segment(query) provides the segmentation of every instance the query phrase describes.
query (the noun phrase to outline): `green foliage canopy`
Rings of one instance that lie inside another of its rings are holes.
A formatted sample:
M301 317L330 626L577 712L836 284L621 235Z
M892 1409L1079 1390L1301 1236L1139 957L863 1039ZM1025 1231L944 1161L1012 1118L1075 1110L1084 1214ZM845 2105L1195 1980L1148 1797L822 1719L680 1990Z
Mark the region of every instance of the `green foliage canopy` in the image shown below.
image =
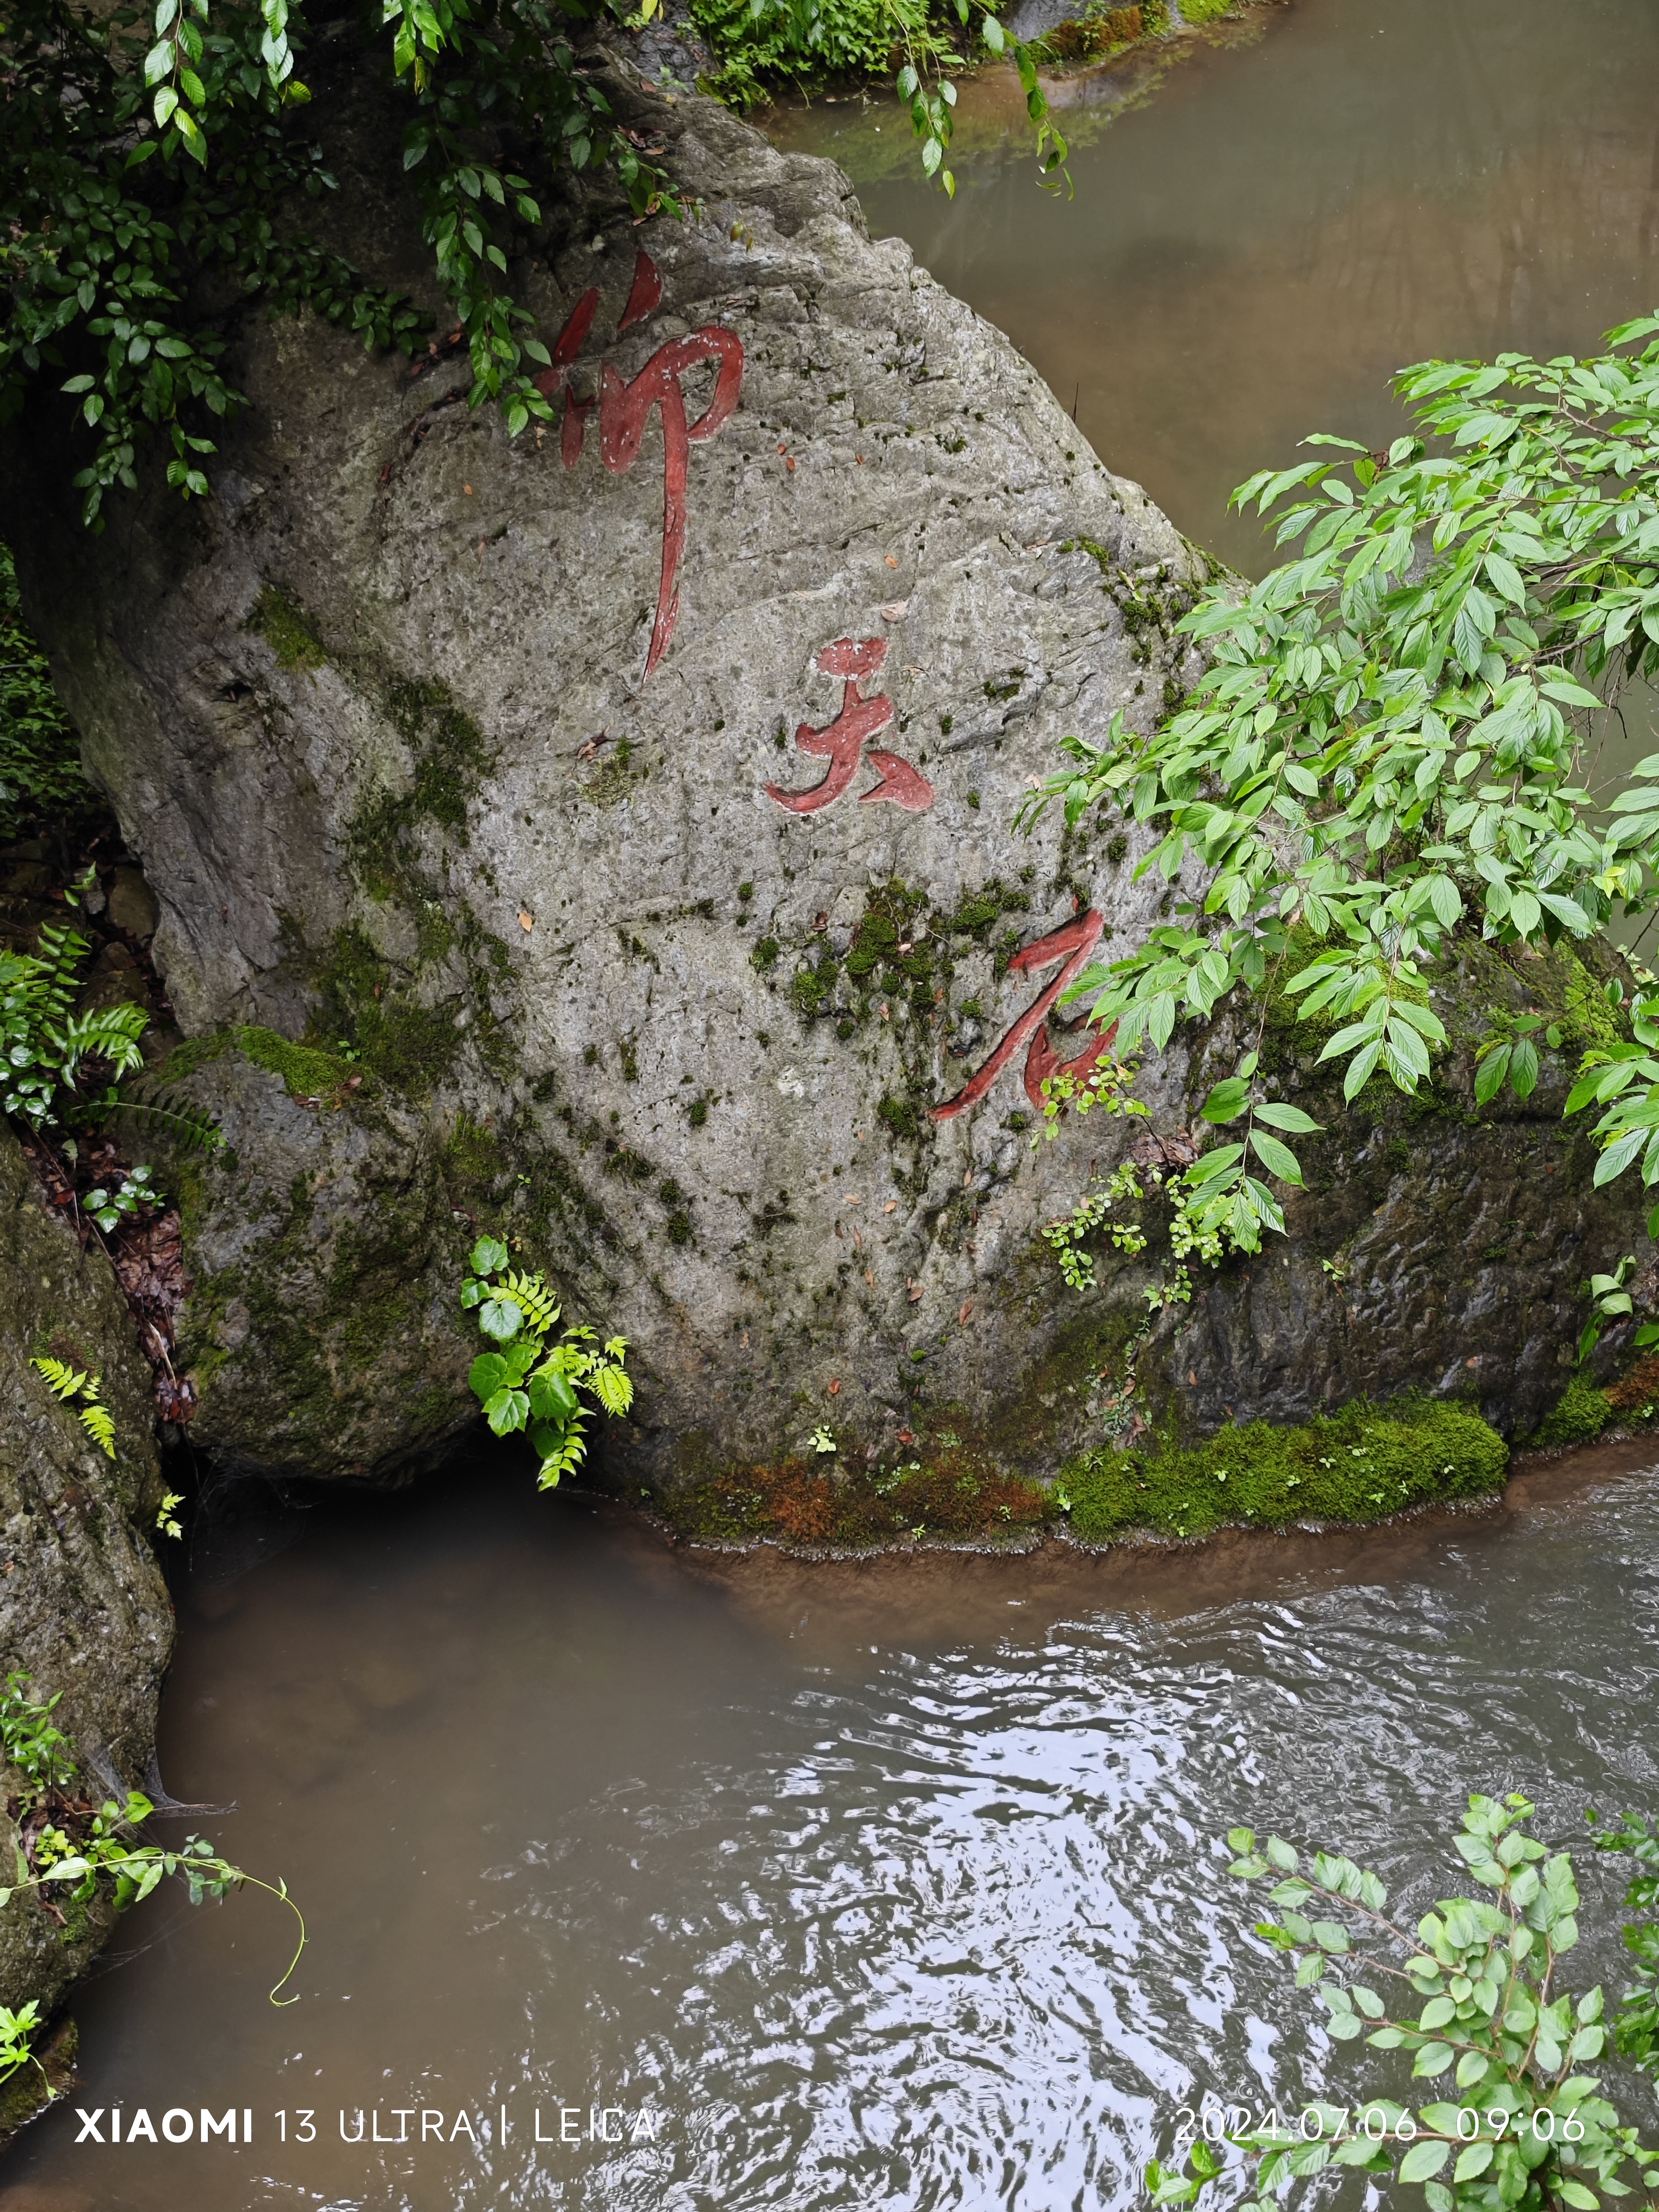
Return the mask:
M1115 722L1101 748L1068 739L1073 765L1031 796L1024 822L1060 800L1070 822L1109 804L1160 836L1143 864L1186 896L1131 953L1079 979L1098 1021L1118 1023L1117 1050L1166 1045L1179 1018L1208 1017L1230 993L1281 989L1338 1026L1320 1056L1343 1063L1349 1099L1377 1072L1413 1092L1447 1038L1430 1000L1433 970L1466 930L1513 952L1593 936L1659 903L1659 752L1640 761L1614 788L1596 780L1595 723L1659 665L1659 316L1614 330L1601 358L1422 363L1395 380L1419 427L1380 454L1332 435L1305 441L1335 453L1249 479L1233 501L1279 511L1278 543L1299 550L1257 585L1212 584L1177 626L1207 652L1209 665L1188 702L1148 738ZM1600 1105L1598 1183L1640 1162L1644 1183L1659 1182L1659 1005L1639 1007L1633 1042L1588 1061L1566 1110ZM1238 1179L1228 1195L1234 1239L1251 1249L1273 1212L1270 1194ZM1523 1097L1537 1079L1537 1044L1516 1028L1495 1069Z
M295 69L306 46L306 11L289 0L156 0L153 9L64 0L18 0L0 27L6 129L0 139L0 422L16 415L33 380L46 375L75 399L93 438L89 459L73 480L94 528L113 488L136 489L138 446L158 434L170 448L167 481L185 499L206 494L213 425L246 404L224 372L225 337L199 301L215 293L263 301L274 314L313 309L377 346L416 349L428 321L406 298L373 283L304 228L298 213L337 189L323 148L303 125L310 92ZM389 45L392 76L407 111L398 160L418 195L423 239L470 351L472 404L501 404L513 434L555 413L533 381L550 361L531 312L513 295L509 260L516 229L541 224L537 193L560 167L613 169L636 216L684 210L673 186L612 109L578 55L582 27L607 14L624 19L623 0L382 0L375 33ZM956 94L940 66L952 62L902 0L855 0L888 27L866 22L855 42L868 58L897 42L905 57L898 81L929 173L955 189L945 162ZM979 33L988 52L1012 54L1022 76L1045 178L1065 161L1030 57L981 9ZM773 13L801 20L803 37L835 47L844 6L769 0ZM540 175L537 185L503 154L508 147ZM971 0L955 0L964 27Z
M371 284L284 213L337 188L320 148L295 122L310 93L295 72L305 32L301 9L272 0L159 0L154 9L78 8L69 0L20 0L0 30L9 90L0 157L0 252L8 310L0 333L0 420L15 414L33 379L56 371L96 436L92 458L76 479L91 523L112 486L135 487L137 443L159 430L172 446L167 481L186 498L206 492L207 425L245 404L222 373L223 337L191 302L192 288L209 275L284 313L308 306L376 344L414 349L426 322L409 301ZM531 378L550 358L507 286L509 227L540 220L527 180L494 158L505 128L529 141L545 167L612 164L638 213L677 203L577 64L570 38L584 11L529 0L385 0L380 25L408 109L400 159L418 188L424 236L471 350L474 403L501 399L514 429L550 411Z

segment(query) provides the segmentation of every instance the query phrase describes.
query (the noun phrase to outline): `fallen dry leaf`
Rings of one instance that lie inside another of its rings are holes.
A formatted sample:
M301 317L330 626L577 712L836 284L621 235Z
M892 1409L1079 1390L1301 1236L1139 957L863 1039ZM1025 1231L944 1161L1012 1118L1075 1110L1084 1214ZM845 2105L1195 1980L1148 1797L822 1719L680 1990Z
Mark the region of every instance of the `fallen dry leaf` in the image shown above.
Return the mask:
M534 916L526 910L520 910L517 918L520 927L527 933L534 928Z
M867 1268L864 1271L866 1282L870 1287L873 1288L875 1285L875 1279L872 1271Z
M834 1395L838 1394L842 1386L839 1379L832 1379L828 1387L830 1395Z
M901 1443L914 1445L916 1441L915 1433L907 1428L898 1431L898 1440Z
M908 600L884 604L877 610L882 619L890 623L898 622L905 617L908 610Z
M890 1214L897 1210L897 1200L890 1200L884 1204L883 1210L884 1213Z
M890 554L884 557L885 565L892 568L896 569L899 564L896 557Z
M958 1316L959 1324L965 1326L970 1318L973 1310L971 1301L964 1301L959 1309Z
M923 1287L913 1279L909 1279L908 1287L909 1302L917 1302L924 1296Z
M465 483L463 488L465 495L470 496L473 495L473 486L469 483Z
M847 1205L857 1205L862 1202L861 1194L853 1193L844 1194L843 1203Z

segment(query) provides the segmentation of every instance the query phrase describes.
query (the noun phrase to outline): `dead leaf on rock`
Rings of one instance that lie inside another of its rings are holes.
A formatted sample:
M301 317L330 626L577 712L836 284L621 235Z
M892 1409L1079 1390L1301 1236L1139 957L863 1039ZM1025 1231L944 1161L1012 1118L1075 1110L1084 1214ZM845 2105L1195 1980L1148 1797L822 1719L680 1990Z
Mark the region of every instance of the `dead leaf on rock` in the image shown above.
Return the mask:
M884 556L885 566L896 569L899 564L896 557L890 554Z
M890 623L902 620L908 611L908 600L884 604L877 610L882 619Z
M890 1214L896 1211L898 1200L890 1200L884 1204L883 1210L884 1214Z
M830 1395L834 1395L838 1394L842 1386L839 1379L832 1379L828 1387Z
M958 1320L960 1325L966 1326L972 1314L973 1309L971 1301L964 1301L959 1309Z
M914 1279L908 1279L908 1292L910 1302L917 1302L924 1296L924 1287Z
M518 914L517 918L520 927L527 933L532 930L535 925L533 916L528 910L520 910Z

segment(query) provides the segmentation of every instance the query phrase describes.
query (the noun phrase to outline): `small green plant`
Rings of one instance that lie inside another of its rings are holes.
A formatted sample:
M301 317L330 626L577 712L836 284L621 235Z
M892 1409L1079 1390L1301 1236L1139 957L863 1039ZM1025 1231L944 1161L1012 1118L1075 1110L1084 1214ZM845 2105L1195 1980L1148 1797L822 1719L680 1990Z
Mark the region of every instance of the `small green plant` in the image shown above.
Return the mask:
M0 843L12 843L31 822L41 817L87 817L96 811L99 801L80 768L78 738L58 698L45 655L23 623L12 556L8 548L0 547Z
M1109 1220L1114 1205L1126 1199L1139 1203L1151 1189L1161 1190L1171 1207L1169 1232L1173 1272L1144 1293L1154 1308L1191 1302L1191 1260L1218 1266L1228 1250L1255 1252L1264 1227L1284 1231L1284 1214L1273 1194L1248 1168L1250 1153L1277 1178L1299 1188L1304 1181L1300 1164L1288 1146L1255 1123L1290 1133L1317 1133L1322 1127L1299 1109L1255 1095L1258 1054L1254 1049L1241 1062L1239 1073L1212 1086L1200 1110L1200 1119L1214 1125L1246 1120L1243 1142L1216 1147L1180 1169L1153 1160L1139 1168L1124 1163L1099 1189L1085 1194L1071 1214L1048 1224L1042 1233L1054 1245L1063 1277L1075 1291L1092 1290L1096 1281L1092 1260L1081 1249L1082 1240ZM1053 1137L1063 1106L1074 1102L1080 1115L1099 1103L1111 1114L1146 1114L1149 1110L1129 1093L1136 1069L1103 1059L1081 1085L1060 1075L1043 1083L1045 1122L1032 1143ZM1148 1240L1139 1220L1110 1225L1112 1243L1131 1256L1146 1249Z
M1612 1273L1593 1273L1581 1287L1581 1294L1590 1298L1593 1310L1578 1339L1577 1360L1582 1366L1595 1346L1607 1324L1633 1313L1633 1298L1626 1285L1637 1264L1634 1255L1626 1255ZM1639 1347L1659 1340L1659 1324L1648 1323L1637 1331L1634 1341Z
M499 1437L524 1431L541 1456L538 1486L550 1489L585 1458L589 1408L580 1401L585 1392L612 1416L625 1417L633 1401L633 1382L625 1371L626 1338L613 1337L598 1350L596 1331L584 1325L568 1328L556 1344L548 1341L562 1315L539 1270L532 1275L510 1268L507 1245L487 1235L475 1243L460 1293L462 1306L477 1311L480 1329L495 1347L477 1356L468 1373L492 1431Z
M1535 1808L1515 1793L1502 1801L1473 1795L1453 1843L1471 1878L1488 1896L1443 1899L1410 1930L1390 1918L1382 1880L1346 1856L1320 1850L1309 1861L1277 1835L1261 1844L1246 1827L1230 1832L1231 1874L1244 1881L1270 1881L1274 1916L1257 1923L1256 1933L1295 1964L1297 1986L1316 1992L1333 2040L1413 2053L1413 2078L1429 2081L1452 2073L1459 2095L1410 2109L1383 2097L1307 2105L1297 2122L1224 2132L1222 2139L1243 2154L1262 2198L1330 2168L1355 2168L1377 2183L1422 2184L1430 2212L1599 2211L1601 2197L1631 2193L1620 2174L1633 2163L1648 2189L1659 2186L1654 2158L1587 2071L1607 2048L1603 1991L1596 1985L1575 1998L1557 1986L1560 1961L1577 1944L1579 1895L1571 1855L1552 1850L1525 1831ZM1180 2169L1152 2164L1147 2177L1154 2206L1189 2205L1224 2166L1219 2153L1200 2142Z
M1614 2021L1614 2039L1618 2051L1650 2075L1659 2074L1659 1928L1651 1917L1659 1890L1659 1820L1626 1814L1608 1824L1594 1808L1585 1816L1595 1833L1592 1839L1598 1851L1626 1853L1634 1857L1641 1869L1628 1886L1625 1900L1626 1909L1650 1916L1621 1929L1625 1946L1635 1955L1634 1982L1623 1994Z
M42 2024L37 2001L30 2000L18 2009L0 2006L0 2084L27 2064L35 2063L32 2045Z
M1043 1120L1031 1139L1032 1148L1057 1137L1061 1117L1068 1107L1074 1107L1079 1116L1085 1116L1097 1105L1109 1115L1150 1117L1151 1109L1133 1094L1139 1066L1103 1054L1081 1079L1063 1069L1040 1082ZM983 1012L975 1001L962 1009L964 1015Z
M817 1454L823 1455L836 1454L838 1450L837 1443L828 1427L821 1424L814 1427L809 1440L810 1447Z
M148 1165L140 1165L123 1173L119 1182L92 1190L81 1201L82 1208L106 1236L115 1231L124 1221L137 1215L141 1207L155 1207L163 1203L163 1194L152 1182L152 1171Z
M16 1116L39 1133L72 1123L101 1122L120 1109L161 1126L187 1147L211 1152L223 1145L223 1136L208 1116L153 1086L143 1089L142 1039L150 1018L143 1007L130 1002L79 1014L72 1012L89 942L76 932L48 922L41 927L33 956L0 950L0 1113ZM95 1194L106 1211L113 1203L118 1218L130 1208L121 1192L136 1184L131 1204L143 1203L149 1171L138 1169L118 1191ZM83 1079L101 1067L101 1088L83 1090ZM140 1088L123 1090L125 1078L138 1079Z
M177 1510L183 1502L183 1494L169 1491L166 1494L156 1515L155 1525L159 1533L175 1539L182 1538L182 1527L177 1516Z
M77 1772L76 1745L52 1719L63 1693L40 1702L29 1697L30 1676L14 1670L0 1695L0 1741L7 1765L25 1777L26 1788L11 1808L20 1833L29 1839L16 1850L16 1878L0 1888L0 1911L30 1892L46 1894L68 1887L75 1901L90 1899L102 1876L112 1878L118 1911L143 1899L168 1875L183 1875L191 1905L224 1897L245 1884L264 1890L287 1905L299 1922L300 1942L289 1966L269 1995L273 2004L293 2003L276 1996L299 1963L307 1940L303 1917L281 1881L267 1884L216 1854L206 1840L192 1836L176 1851L134 1842L131 1837L155 1808L140 1792L129 1792L124 1803L106 1799L94 1814L65 1794ZM28 2058L28 2039L41 2023L33 2002L15 2014L0 2014L0 2081ZM33 1826L28 1817L44 1807L55 1816L41 1826Z
M1104 1183L1079 1200L1072 1213L1045 1224L1041 1234L1053 1245L1063 1279L1074 1291L1087 1291L1097 1287L1094 1259L1084 1248L1084 1240L1106 1224L1112 1245L1130 1257L1139 1256L1149 1243L1139 1221L1118 1221L1111 1219L1112 1206L1126 1199L1137 1202L1146 1195L1134 1164L1126 1162L1116 1168ZM1148 1170L1149 1178L1156 1182L1156 1171Z
M79 933L49 923L40 927L38 955L22 955L0 950L0 1110L20 1116L38 1130L60 1119L60 1093L73 1089L83 1060L93 1054L109 1063L119 1076L141 1064L139 1041L149 1018L142 1007L128 1003L77 1016L70 1010L78 984L77 971L90 946Z
M100 1449L112 1460L116 1456L112 1418L99 1397L101 1377L74 1368L72 1364L45 1355L33 1358L30 1363L45 1378L56 1397L74 1406L79 1420Z
M9 1674L3 1692L0 1692L0 1741L6 1764L20 1771L36 1790L44 1790L66 1784L74 1773L74 1748L71 1740L54 1724L52 1717L61 1699L61 1691L45 1702L33 1701L27 1695L32 1677L20 1669Z

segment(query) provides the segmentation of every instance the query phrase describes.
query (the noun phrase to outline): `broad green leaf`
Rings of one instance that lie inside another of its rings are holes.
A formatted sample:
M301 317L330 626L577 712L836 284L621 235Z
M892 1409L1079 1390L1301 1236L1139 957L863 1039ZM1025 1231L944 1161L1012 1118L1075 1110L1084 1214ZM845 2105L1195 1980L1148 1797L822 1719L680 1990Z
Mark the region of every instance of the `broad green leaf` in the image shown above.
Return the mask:
M524 1312L514 1299L497 1296L487 1300L478 1309L478 1318L481 1329L502 1342L517 1335L524 1325Z
M1295 1155L1281 1142L1261 1131L1252 1129L1249 1138L1250 1146L1269 1171L1285 1182L1299 1187L1303 1182L1302 1170Z
M1235 1120L1245 1110L1249 1097L1249 1082L1240 1078L1235 1077L1224 1079L1212 1087L1200 1109L1202 1119L1215 1123L1225 1123Z
M1294 1133L1317 1133L1324 1127L1300 1109L1279 1102L1267 1102L1255 1106L1256 1120L1266 1121L1273 1127Z
M1399 2179L1407 2183L1425 2181L1439 2173L1451 2155L1452 2146L1449 2142L1429 2140L1414 2142L1407 2151L1399 2168ZM1425 2070L1420 2064L1420 2053L1418 2071Z

